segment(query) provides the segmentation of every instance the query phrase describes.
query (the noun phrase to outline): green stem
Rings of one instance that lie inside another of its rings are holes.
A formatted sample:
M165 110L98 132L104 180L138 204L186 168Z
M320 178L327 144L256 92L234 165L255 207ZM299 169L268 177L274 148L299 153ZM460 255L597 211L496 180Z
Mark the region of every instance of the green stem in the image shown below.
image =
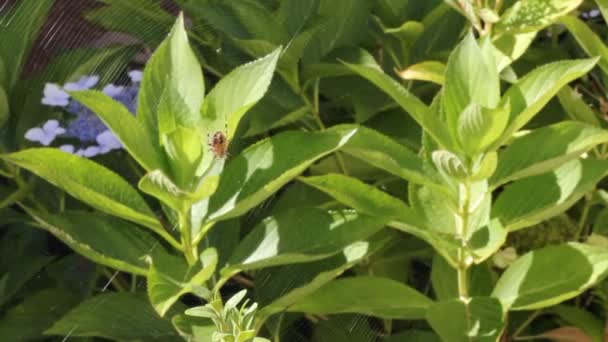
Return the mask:
M121 292L125 292L127 291L127 287L126 285L122 283L121 279L117 277L118 271L117 271L113 273L108 269L109 268L103 267L103 273L108 279L108 280L112 285L115 289Z
M585 201L583 209L580 220L579 221L578 228L575 237L575 241L579 240L583 234L588 215L591 207L591 199L589 194L585 194Z
M460 209L459 213L461 226L460 229L460 234L462 246L458 251L459 264L457 269L458 285L459 296L462 301L468 301L469 297L468 284L468 270L470 263L467 259L468 257L465 249L468 233L468 229L470 205L470 184L467 180L463 185L464 187L462 207Z
M197 259L196 245L192 243L192 234L190 220L188 213L189 213L189 210L184 210L186 211L179 214L179 224L181 235L184 255L190 267L196 263Z

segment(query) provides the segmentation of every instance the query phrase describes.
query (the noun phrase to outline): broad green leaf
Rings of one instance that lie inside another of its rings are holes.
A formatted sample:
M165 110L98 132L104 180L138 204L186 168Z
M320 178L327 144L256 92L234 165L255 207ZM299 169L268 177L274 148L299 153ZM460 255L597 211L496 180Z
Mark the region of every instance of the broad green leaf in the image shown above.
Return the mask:
M448 126L453 138L457 138L457 130L459 119L466 108L473 104L492 109L496 107L500 99L500 88L498 72L493 54L494 48L488 39L484 39L478 44L472 34L467 34L464 40L451 54L446 67L446 76L445 85L443 90L442 103Z
M350 129L357 129L357 133L340 150L354 157L397 176L414 183L435 186L439 186L440 180L440 175L430 166L426 164L421 157L406 147L400 144L388 137L374 130L362 126L348 125L339 125L331 128L331 130L342 131L347 131Z
M314 324L314 331L311 340L317 342L369 342L375 339L377 333L373 328L365 315L351 314L341 314L337 315L333 315L326 320L320 320ZM281 339L297 340L299 338L291 336L298 336L297 328L295 329L292 328L293 333L289 331L287 336L281 336ZM298 325L292 325L292 327L298 327ZM286 315L282 317L292 317ZM296 315L295 313L290 315Z
M535 116L564 85L585 74L595 66L597 59L593 59L589 59L562 61L546 64L530 72L506 92L502 99L503 105L509 105L511 112L509 118L509 125L499 142L503 143L511 138L512 134L519 130Z
M595 0L595 1L599 8L605 20L607 20L608 18L608 1L606 0Z
M495 30L499 32L515 33L536 32L552 24L559 18L578 7L582 2L582 0L520 0L504 12L500 20L495 26Z
M566 26L566 27L586 53L591 57L599 56L598 66L606 73L608 73L608 48L600 37L594 32L591 29L586 23L574 16L565 16L560 19L561 23Z
M171 321L174 327L185 340L193 342L199 342L212 341L212 337L216 330L215 324L210 319L190 316L184 314L180 314L172 317Z
M265 219L253 229L234 251L228 262L228 268L222 270L222 277L229 277L239 271L289 264L307 262L326 258L339 252L352 243L366 239L383 228L386 218L376 218L358 213L351 210L329 211L313 208L293 208Z
M0 86L10 91L13 87L18 79L21 75L21 70L31 49L40 29L44 23L54 1L23 0L15 3L8 11L4 11L3 15L0 19L2 23L2 30L0 30L0 40L2 43L0 46L0 60L2 60L6 74L5 77L0 77L0 82L5 81L7 83L0 83Z
M508 107L501 107L491 110L480 106L476 104L471 104L463 110L458 119L456 133L465 151L474 156L488 147L497 139L501 136L507 124L510 111Z
M2 129L9 119L10 115L10 111L8 95L7 94L3 87L0 84L0 129L1 127Z
M593 190L598 182L608 173L608 162L594 159L578 159L569 162L551 172L522 179L507 185L498 197L492 209L492 217L499 219L503 226L511 231L527 227L557 215L565 211L583 196Z
M244 114L264 96L271 82L277 62L281 53L281 49L277 49L269 55L238 67L220 80L207 96L201 109L202 120L201 125L204 129L205 133L227 130L227 137L230 141L235 133L238 125Z
M383 72L380 68L374 67L351 64L346 64L346 66L363 77L367 79L381 89L400 105L403 109L441 145L447 147L451 145L451 142L447 128L439 118L435 116L423 102L403 87L395 80Z
M127 183L123 178L101 165L82 157L69 154L54 148L40 148L38 149L30 149L2 156L3 159L36 174L80 200L102 211L146 226L157 232L163 229L160 223L146 203L136 190Z
M335 198L340 202L349 206L361 213L378 217L389 218L397 218L405 216L414 215L413 211L401 200L356 179L338 174L330 174L321 176L302 178L300 180L309 185L314 187L319 190L324 192Z
M330 282L288 308L289 311L321 315L343 313L359 313L389 319L419 319L424 317L426 309L431 305L432 301L414 289L396 281L384 278L367 276L359 276L336 280Z
M78 298L73 294L66 290L55 288L49 288L33 293L29 292L27 297L20 303L12 307L7 309L0 320L0 336L7 341L25 341L43 339L42 332L49 328L57 319L63 315L78 302Z
M154 238L151 234L125 221L106 215L77 211L66 211L59 215L49 214L28 209L28 213L33 217L41 228L48 231L78 253L96 262L115 269L140 275L147 275L148 269L143 257L150 255L163 255L165 252L159 241Z
M435 61L426 61L411 65L405 69L397 73L402 78L406 80L414 80L427 81L435 83L441 85L443 85L445 81L445 71L446 67L443 63Z
M533 310L554 305L576 296L602 279L608 274L608 251L604 248L577 243L559 244L530 252L519 258L505 271L498 281L492 295L501 301L506 310ZM559 265L559 272L555 272L555 266Z
M156 135L151 132L122 105L106 95L97 91L81 91L70 93L73 98L87 107L99 116L103 122L107 125L118 138L132 157L148 171L159 169L165 170L166 161L163 153L158 146Z
M376 252L388 242L391 236L387 234L382 236L375 237L368 242L364 241L356 242L344 248L342 252L332 257L317 261L307 263L282 266L264 269L257 273L255 279L256 284L262 283L266 285L256 288L256 300L262 305L262 309L258 311L260 319L283 311L337 277L350 268Z
M595 113L583 99L581 94L577 91L569 86L565 86L557 94L560 103L569 117L573 120L585 123L598 127L600 127L600 122Z
M197 287L203 287L205 282L214 274L217 264L218 258L217 251L213 248L205 250L200 257L204 262L202 266L196 265L189 267L181 257L163 256L156 258L152 258L149 272L147 278L147 292L151 303L160 316L164 316L167 312L178 300L183 295L189 292L198 292Z
M608 142L608 131L582 123L573 121L567 121L537 129L521 137L517 138L508 146L498 154L498 166L491 180L492 187L496 187L514 180L539 174L549 171L582 154L597 145Z
M431 305L426 314L426 318L431 326L441 337L444 341L463 342L475 341L486 342L496 342L500 337L505 325L501 303L497 299L489 297L473 297L467 302L457 299L439 302Z
M132 340L181 341L180 337L173 327L170 321L159 318L157 314L144 296L127 292L106 293L95 296L81 303L70 311L44 333L51 335L59 335L77 337L99 337L116 340Z
M178 127L197 128L200 122L199 112L203 101L205 91L202 71L195 55L188 43L188 38L184 26L184 16L180 14L169 35L156 50L145 68L139 96L137 121L146 128L146 132L156 138L169 133ZM171 112L176 115L165 116L162 112ZM167 98L168 93L172 96Z
M332 131L314 133L300 132L285 132L259 142L245 150L239 155L227 163L220 177L218 189L209 199L196 203L193 208L193 219L195 231L203 221L209 222L223 220L240 215L262 202L280 188L307 168L316 160L330 153L343 146L358 130L354 128L339 133Z
M432 160L435 166L439 171L442 174L446 177L451 178L458 180L463 180L467 178L468 174L467 168L463 162L460 157L449 151L445 150L437 150L432 152Z

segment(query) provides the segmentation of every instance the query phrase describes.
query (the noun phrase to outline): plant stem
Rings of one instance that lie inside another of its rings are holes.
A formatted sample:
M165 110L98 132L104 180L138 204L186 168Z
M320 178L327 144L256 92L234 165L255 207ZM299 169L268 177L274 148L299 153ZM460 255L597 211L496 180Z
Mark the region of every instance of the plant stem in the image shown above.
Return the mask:
M126 292L127 288L125 284L123 284L121 280L116 276L118 272L112 273L108 268L104 267L102 269L103 274L108 278L108 282L112 284L113 287L117 290L121 292Z
M466 302L469 300L468 282L468 270L470 263L467 259L466 244L468 233L468 229L470 205L470 184L468 180L462 185L464 188L462 205L459 211L460 220L461 228L460 226L461 247L458 251L458 259L459 264L457 269L458 285L459 296L460 300Z
M587 219L591 206L591 199L589 194L585 194L585 201L583 209L576 233L574 241L578 241L580 239L583 233Z
M190 220L189 215L189 210L183 210L185 212L179 213L179 224L182 241L184 251L184 255L189 265L191 266L195 264L197 260L197 256L196 247L192 242L192 234Z

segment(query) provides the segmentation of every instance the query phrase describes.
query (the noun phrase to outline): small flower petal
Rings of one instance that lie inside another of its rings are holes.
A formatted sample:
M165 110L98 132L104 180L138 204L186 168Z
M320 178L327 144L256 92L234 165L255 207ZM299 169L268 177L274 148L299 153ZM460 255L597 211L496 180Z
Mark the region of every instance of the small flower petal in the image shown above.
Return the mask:
M75 148L74 146L69 144L65 144L60 146L59 149L67 153L73 154L75 150Z
M121 94L125 88L124 86L117 86L113 84L110 83L103 88L102 92L107 95L111 97L115 97Z
M43 93L44 97L42 99L42 104L50 106L58 106L63 107L68 105L70 96L60 86L56 84L51 83L47 83L44 88Z
M91 88L96 85L99 80L99 76L93 75L91 76L84 76L80 78L77 82L70 82L65 84L64 87L65 90L72 91L86 90Z
M100 152L100 148L97 146L88 146L83 152L83 156L87 157L88 158L93 157L99 154Z
M129 72L128 75L133 83L140 83L143 77L143 72L139 70L133 70Z
M119 140L109 129L97 135L96 140L100 147L100 153L106 153L112 150L118 149L122 149L122 144Z
M26 133L24 137L29 141L40 142L42 138L43 139L46 134L46 132L42 129L37 127L29 129Z

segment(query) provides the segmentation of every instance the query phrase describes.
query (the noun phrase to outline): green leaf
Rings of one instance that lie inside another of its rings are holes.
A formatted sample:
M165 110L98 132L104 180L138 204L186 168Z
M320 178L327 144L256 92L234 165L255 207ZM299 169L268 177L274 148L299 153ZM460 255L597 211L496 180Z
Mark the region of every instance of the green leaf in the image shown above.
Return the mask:
M259 142L249 147L236 157L227 163L220 177L218 189L208 200L204 200L194 205L193 210L193 220L195 229L204 221L211 222L239 216L263 201L307 168L316 160L330 153L343 146L356 132L356 128L338 133L333 131L313 133L309 132L285 132Z
M589 107L582 98L582 95L572 88L568 86L564 86L557 94L560 103L570 118L571 119L592 125L600 128L600 122L594 111Z
M14 4L8 11L5 11L0 19L3 23L0 33L0 39L3 43L0 47L0 60L2 60L6 74L5 77L0 77L0 86L10 91L13 87L18 79L21 75L21 71L31 48L38 35L40 29L44 23L54 1L24 0Z
M116 340L138 340L177 341L181 340L169 321L160 319L144 296L126 292L118 293L104 293L91 298L81 303L75 308L70 311L44 333L51 335L60 335L76 337L99 337Z
M381 89L400 105L412 118L440 144L446 147L452 145L447 128L439 118L435 116L423 102L403 87L396 81L389 76L382 72L380 68L361 65L349 64L344 64L349 68L361 76L367 79Z
M165 170L165 157L158 146L158 140L154 134L146 129L124 106L101 92L95 91L80 91L69 93L72 97L98 115L101 119L116 135L130 155L137 160L139 164L149 171L160 169Z
M140 275L147 275L148 267L143 258L149 255L161 255L165 253L159 241L154 238L151 234L125 221L110 216L88 212L72 211L66 211L59 215L48 214L31 209L27 209L28 213L35 219L41 228L48 231L78 253L96 262L115 269Z
M0 336L7 341L26 341L38 339L43 339L42 332L49 328L58 318L62 316L77 303L77 297L65 290L53 288L49 288L33 293L30 292L26 298L20 303L10 308L8 308L0 320Z
M147 278L147 290L150 301L156 311L161 317L165 315L170 308L175 304L182 295L191 292L197 293L197 287L203 287L205 282L213 276L217 265L218 257L217 252L213 247L204 251L201 255L201 260L205 260L201 268L197 265L189 268L183 259L179 257L168 256L163 256L156 258L152 258L149 272Z
M160 223L139 193L117 174L102 166L88 159L66 153L54 148L41 148L37 149L30 149L2 156L1 158L18 166L34 173L80 200L102 211L146 226L157 232L163 229Z
M498 73L493 55L494 48L488 39L483 39L479 45L472 34L467 34L464 40L451 54L446 67L446 79L442 99L443 108L452 137L456 139L459 119L466 108L473 104L492 109L496 107L500 99L500 86Z
M503 34L492 41L496 49L495 52L495 57L497 62L498 70L501 72L524 54L532 43L536 37L537 33L535 30L534 32L522 33L513 33Z
M535 116L563 86L587 73L595 66L597 59L589 59L562 61L546 64L533 70L524 77L516 84L511 87L504 95L502 101L503 105L509 105L511 112L509 118L509 126L498 143L503 143L511 138L512 134L519 130Z
M397 73L402 78L406 80L412 80L427 81L435 83L441 85L443 85L445 81L445 71L446 67L443 63L435 61L426 61L411 65L405 69Z
M169 35L157 49L147 64L144 73L139 96L137 121L144 127L149 135L158 137L171 132L165 121L168 120L172 122L171 128L176 129L177 127L196 128L201 120L199 114L205 91L202 71L195 55L189 45L184 23L183 15L179 15ZM168 118L163 115L163 111L175 114Z
M605 20L606 19L608 18L608 1L606 0L595 0L595 1L599 8Z
M498 166L491 180L492 186L495 188L510 181L543 173L549 171L582 154L597 145L608 142L608 131L575 121L567 121L537 129L521 137L517 138L506 148L498 153Z
M557 215L565 211L583 196L593 190L597 183L608 173L608 161L589 159L580 159L571 161L551 172L526 178L507 185L498 197L492 209L492 217L499 219L504 227L511 231L527 227Z
M9 119L10 115L10 111L8 95L7 94L3 87L0 84L0 129L3 128Z
M431 305L426 314L426 318L431 326L441 337L444 341L463 342L475 341L486 342L494 342L498 340L502 333L505 324L503 314L503 309L500 302L494 298L488 297L473 297L467 303L458 299L454 299L447 301L442 301Z
M496 25L494 29L498 32L519 33L538 31L552 24L560 17L565 15L579 6L583 0L520 0L504 12L500 20Z
M384 227L385 219L372 217L357 213L351 210L329 211L313 208L293 208L265 219L253 229L234 251L228 262L228 267L222 271L222 276L227 278L234 274L243 270L248 270L280 265L307 262L326 258L338 253L354 242L366 239Z
M452 152L444 150L437 150L432 152L432 159L435 166L444 176L458 180L463 180L467 178L468 174L467 168L460 158Z
M258 312L259 320L285 310L344 272L367 257L371 256L386 244L394 236L386 235L375 237L368 242L364 241L356 242L344 248L342 252L332 257L317 261L307 263L282 266L264 269L256 273L255 283L265 283L263 287L256 289L256 300L264 307Z
M212 337L217 329L214 323L209 319L189 316L181 314L179 315L173 316L171 320L175 329L179 332L182 337L188 341L195 342L201 342L212 341Z
M238 125L244 114L264 96L271 82L281 51L280 47L270 54L264 57L236 68L218 82L208 95L201 109L202 120L201 125L207 134L227 129L227 137L230 141L235 133Z
M414 183L435 186L440 186L440 175L430 166L426 164L421 157L406 147L400 144L388 137L374 130L362 126L350 125L339 125L331 128L331 130L342 131L347 131L350 129L357 129L357 133L340 150L362 161L384 170L394 175Z
M505 271L498 281L492 295L501 301L506 310L533 310L554 305L576 296L599 281L607 275L608 267L608 251L604 248L577 243L570 243L561 245L551 246L530 252L519 258ZM559 272L555 272L555 265L559 265ZM569 277L563 277L565 273Z
M340 202L349 206L361 213L373 216L392 219L415 214L403 201L356 179L338 174L329 174L315 177L300 178L301 181L317 189L326 193L335 198Z
M210 176L203 178L194 193L184 191L178 187L160 170L155 170L148 173L139 180L138 187L144 192L155 197L170 207L178 212L182 211L186 207L197 201L201 200L208 197L216 191L219 178L216 176Z
M570 32L585 52L591 57L599 56L598 66L606 73L608 73L608 48L603 41L586 23L574 16L565 16L560 19L560 21Z
M465 108L458 119L456 133L465 151L474 156L479 152L484 150L488 147L501 136L507 124L509 116L509 107L503 107L492 110L484 108L474 103Z
M344 313L359 313L389 319L418 319L423 318L427 309L432 301L414 289L396 281L384 278L367 276L359 276L331 281L325 285L288 308L289 311L320 315Z

